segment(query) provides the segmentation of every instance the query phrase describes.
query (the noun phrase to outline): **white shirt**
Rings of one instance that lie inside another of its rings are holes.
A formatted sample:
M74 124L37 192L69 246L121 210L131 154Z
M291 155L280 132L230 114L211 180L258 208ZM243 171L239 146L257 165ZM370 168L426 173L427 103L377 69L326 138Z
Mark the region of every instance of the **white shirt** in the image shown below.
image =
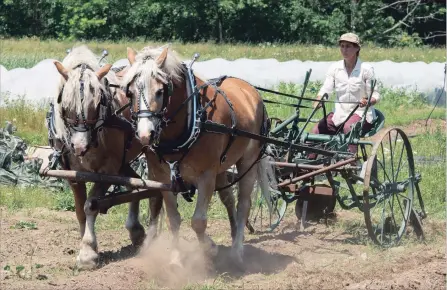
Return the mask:
M327 73L325 81L318 94L320 96L327 93L330 97L335 88L337 100L341 102L359 102L361 99L369 96L371 91L371 80L375 79L373 66L364 63L358 58L355 66L350 76L349 77L344 64L344 60L338 61L331 65ZM356 106L356 104L352 104L336 103L333 117L332 119L335 125L337 126L344 122L347 117ZM373 106L369 107L366 117L367 123L372 123L376 117ZM377 104L379 102L380 96L378 89L378 84L376 83L372 97L375 98ZM365 111L365 107L361 108L360 107L353 113L362 117Z

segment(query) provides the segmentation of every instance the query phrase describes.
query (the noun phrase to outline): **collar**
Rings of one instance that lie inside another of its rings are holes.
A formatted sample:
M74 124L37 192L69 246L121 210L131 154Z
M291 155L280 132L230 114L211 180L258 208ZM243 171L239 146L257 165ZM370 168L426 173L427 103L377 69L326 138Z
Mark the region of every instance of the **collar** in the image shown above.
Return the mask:
M354 68L352 72L356 71L360 71L361 69L362 61L359 56L356 63ZM346 70L343 58L342 60L339 61L337 67L342 70Z

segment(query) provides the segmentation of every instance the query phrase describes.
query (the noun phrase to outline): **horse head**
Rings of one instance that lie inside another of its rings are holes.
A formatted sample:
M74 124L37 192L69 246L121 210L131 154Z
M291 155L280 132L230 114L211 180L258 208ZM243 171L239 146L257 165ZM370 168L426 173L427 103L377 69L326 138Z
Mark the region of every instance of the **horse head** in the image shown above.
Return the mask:
M160 136L166 111L175 85L183 82L183 66L175 53L171 50L169 46L157 48L146 47L139 54L131 48L127 48L127 55L131 66L123 79L123 86L132 103L131 109L134 121L137 125L137 135L143 145L150 145L157 142Z
M112 65L107 64L102 67L98 65L98 59L86 46L80 46L71 50L62 63L58 61L53 61L61 77L60 92L55 102L55 124L58 135L74 152L78 156L83 156L91 146L97 146L97 134L106 116L106 108L111 97L111 93L108 87L107 80L104 78L108 73Z

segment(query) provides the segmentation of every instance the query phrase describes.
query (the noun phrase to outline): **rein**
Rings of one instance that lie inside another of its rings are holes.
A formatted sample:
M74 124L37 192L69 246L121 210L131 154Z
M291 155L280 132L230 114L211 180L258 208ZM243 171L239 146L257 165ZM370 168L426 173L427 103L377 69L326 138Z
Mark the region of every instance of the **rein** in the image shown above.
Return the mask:
M279 95L288 97L294 99L301 100L318 101L315 99L297 96L295 95L283 93L277 91L271 90L256 86L253 86L257 89L261 91L267 92ZM326 103L331 103L350 104L359 104L359 102L336 101L329 100L318 100L319 102ZM297 107L299 106L298 105L282 103L268 100L263 100L264 102L269 103L284 105L288 106ZM299 105L301 106L298 107L301 107L307 108L309 107Z

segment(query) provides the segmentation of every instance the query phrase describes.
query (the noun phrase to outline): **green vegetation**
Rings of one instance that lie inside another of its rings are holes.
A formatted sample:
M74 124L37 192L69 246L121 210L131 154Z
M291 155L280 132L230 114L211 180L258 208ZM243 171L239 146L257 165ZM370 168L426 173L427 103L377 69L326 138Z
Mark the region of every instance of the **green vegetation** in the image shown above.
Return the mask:
M20 221L13 226L10 228L19 229L28 229L33 230L37 229L37 227L36 223L27 221Z
M445 44L445 6L439 1L397 1L375 0L362 1L342 0L281 0L203 0L199 1L183 0L137 0L127 1L125 5L119 0L74 1L70 0L5 0L0 3L0 36L13 37L34 36L42 38L101 40L134 39L192 42L208 40L227 43L260 43L264 42L285 43L321 44L328 45L334 44L340 35L348 31L355 30L364 41L393 46L412 46L424 44Z
M338 47L332 46L293 44L225 44L217 45L210 42L198 43L184 43L172 41L173 49L186 59L190 59L196 52L200 53L200 61L216 58L224 58L228 60L233 60L241 58L256 59L264 59L273 58L279 61L297 60L322 61L332 61L341 59ZM101 54L103 49L107 49L110 53L106 60L111 63L126 57L126 47L132 47L138 50L148 45L157 46L166 44L168 42L158 41L126 41L122 40L118 42L104 41L72 41L40 40L36 38L24 38L20 39L3 39L0 43L0 64L9 70L17 67L30 68L45 59L55 59L62 60L66 54L66 50L80 43L87 44L96 54ZM422 61L428 63L445 61L445 48L410 47L396 48L382 48L372 44L363 46L361 52L362 59L369 62L387 60L398 62L407 62Z
M32 145L47 145L47 136L48 134L45 125L45 120L46 112L49 107L44 104L37 106L22 99L11 101L4 97L5 106L0 106L0 123L2 127L5 123L5 121L10 121L17 127L19 136L24 139L27 144Z

